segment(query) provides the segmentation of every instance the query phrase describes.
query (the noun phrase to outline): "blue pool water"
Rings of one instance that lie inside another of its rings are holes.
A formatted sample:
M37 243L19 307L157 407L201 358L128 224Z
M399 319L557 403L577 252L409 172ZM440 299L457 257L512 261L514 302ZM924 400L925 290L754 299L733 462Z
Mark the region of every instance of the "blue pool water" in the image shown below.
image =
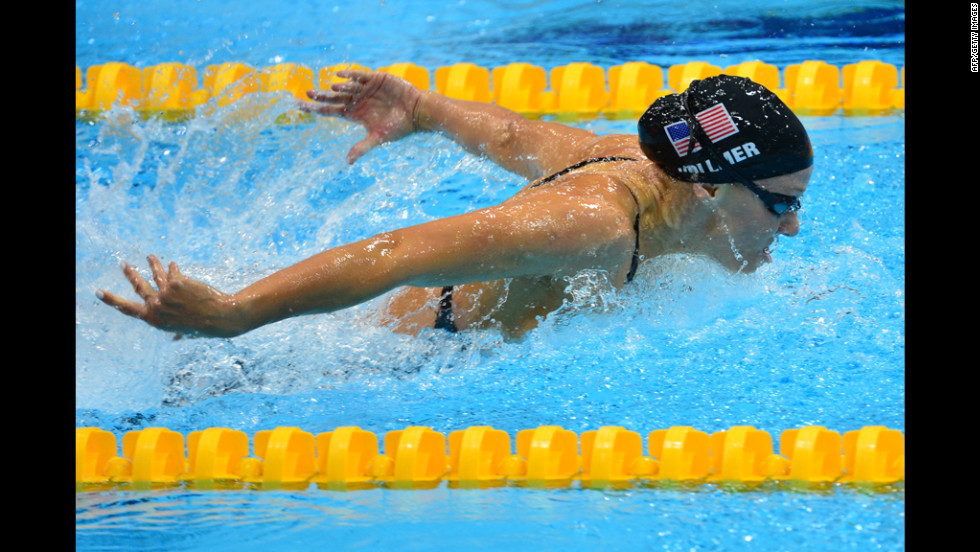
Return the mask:
M420 135L383 147L348 168L343 155L362 136L355 126L331 119L286 126L275 121L290 108L282 96L265 95L179 123L134 119L120 108L99 121L76 121L76 427L97 426L117 434L160 425L182 433L218 426L254 432L295 425L313 434L354 424L378 434L420 424L444 433L480 424L515 433L549 423L580 432L614 424L641 433L681 424L712 432L747 423L776 436L785 429L817 424L842 432L878 424L905 431L905 115L804 117L814 145L817 165L804 201L800 236L780 240L772 263L751 276L728 274L698 258L673 257L642 265L635 284L614 293L601 274L585 273L568 282L575 299L521 341L506 341L497 333L395 335L371 322L381 299L348 311L284 321L232 340L180 340L127 319L95 300L95 289L127 290L119 263L144 264L147 253L179 262L183 271L228 292L327 248L386 230L498 203L525 183L437 136ZM317 67L348 61L374 67L407 60L433 69L465 60L488 68L519 60L547 67L583 60L605 67L637 59L667 66L696 59L724 66L758 58L779 67L817 58L839 66L871 58L904 67L904 2L546 2L464 1L311 3L307 4L204 2L76 2L76 64L83 67L115 60L142 67L175 60L198 67L232 60L260 67L287 61ZM904 549L904 489L870 495L841 487L822 492L764 491L737 493L708 486L683 491L637 487L624 490L499 488L486 490L366 491L111 491L76 494L76 546L81 550L284 550L331 544L338 549L434 549L449 545L492 549L857 550ZM633 133L634 121L590 120L577 124L601 133Z

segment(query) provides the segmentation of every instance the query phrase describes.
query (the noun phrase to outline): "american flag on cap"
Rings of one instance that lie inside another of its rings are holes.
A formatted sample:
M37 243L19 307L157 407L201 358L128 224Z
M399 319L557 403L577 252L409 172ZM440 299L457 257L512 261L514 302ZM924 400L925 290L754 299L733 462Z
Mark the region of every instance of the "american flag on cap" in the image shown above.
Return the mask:
M719 103L694 115L708 137L713 143L739 132L733 120L723 103ZM689 151L689 147L692 141L689 127L685 121L679 121L663 127L667 134L673 146L679 157L683 157L690 153L699 151L701 147L697 140L693 140L693 149Z

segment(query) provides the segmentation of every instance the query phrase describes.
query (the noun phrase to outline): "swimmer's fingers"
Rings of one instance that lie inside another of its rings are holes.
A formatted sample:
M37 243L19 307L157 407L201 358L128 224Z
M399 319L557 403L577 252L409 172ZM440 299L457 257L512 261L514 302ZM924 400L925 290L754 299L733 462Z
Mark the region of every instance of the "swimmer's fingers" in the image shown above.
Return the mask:
M309 90L306 95L314 101L298 101L298 106L301 111L322 115L337 116L342 116L347 112L349 104L354 100L350 95L333 94L319 90Z
M154 327L181 335L230 337L243 333L242 316L236 309L238 304L233 297L217 290L203 282L184 276L175 262L170 262L166 270L156 255L147 257L159 289L154 289L151 283L138 274L128 263L124 264L124 273L144 302L132 301L103 290L96 291L97 298L126 315L142 320Z
M332 84L327 91L316 89L307 91L307 96L316 103L310 106L309 102L300 102L310 107L319 104L316 108L321 108L325 105L343 105L352 104L364 97L369 96L376 92L385 81L384 77L379 78L377 74L358 71L339 71L336 76L348 79L343 81Z
M304 112L328 116L339 116L343 114L344 110L343 106L334 106L312 103L299 100L297 103L297 108Z
M374 73L367 71L352 69L345 69L337 72L335 76L347 79L363 84L369 81Z
M135 302L123 298L113 293L103 290L98 290L95 295L105 303L130 316L141 319L146 320L148 310L147 306L151 300L158 297L158 293L148 281L141 276L133 266L128 263L123 263L123 271L125 276L144 303ZM157 278L156 269L154 269L154 277ZM159 264L158 258L155 263Z
M183 277L175 263L171 261L169 274L164 271L162 264L156 256L152 255L147 257L158 289L154 289L152 285L144 278L138 272L130 263L123 263L123 271L125 276L144 303L140 303L127 300L113 293L101 289L96 292L97 297L105 303L116 308L124 313L144 320L147 313L147 305L169 287L169 283L175 278Z
M162 264L158 258L154 255L149 255L148 260L152 273L158 289L161 293L165 292L169 284L168 276L164 269Z
M171 261L168 266L168 275L172 280L176 279L183 278L183 276L175 262ZM172 340L176 341L181 340L184 336L180 333L175 333Z
M348 95L339 95L333 92L318 89L307 90L307 96L312 100L318 104L326 103L327 104L331 104L342 103L351 97ZM303 102L307 104L312 102Z
M123 268L124 274L136 292L144 301L149 299L156 294L156 290L153 289L152 285L139 274L134 267L128 263L124 263Z
M330 89L334 94L334 97L341 96L355 97L355 96L364 90L364 85L361 83L353 81L343 81L332 85Z
M95 295L106 304L117 309L124 314L136 318L145 320L146 316L146 305L125 299L113 293L103 290L98 290Z
M346 157L348 164L352 164L373 148L384 142L383 136L372 132L364 139L354 145L348 153L347 158Z
M332 84L328 90L309 90L306 95L311 101L300 103L300 109L312 113L337 116L360 123L367 131L367 136L352 147L347 156L347 163L353 163L367 152L380 144L396 140L415 131L414 110L418 104L420 92L406 80L397 78L385 73L345 70L339 71L335 75L348 80Z

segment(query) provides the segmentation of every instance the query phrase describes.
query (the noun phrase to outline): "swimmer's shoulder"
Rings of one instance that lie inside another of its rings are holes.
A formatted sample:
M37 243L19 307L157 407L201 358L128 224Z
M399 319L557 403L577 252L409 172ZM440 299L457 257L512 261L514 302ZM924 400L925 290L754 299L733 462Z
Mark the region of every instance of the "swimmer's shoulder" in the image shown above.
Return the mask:
M583 151L579 154L583 159L599 157L628 157L635 158L639 160L647 160L642 150L637 136L628 134L601 135L592 143L583 149Z

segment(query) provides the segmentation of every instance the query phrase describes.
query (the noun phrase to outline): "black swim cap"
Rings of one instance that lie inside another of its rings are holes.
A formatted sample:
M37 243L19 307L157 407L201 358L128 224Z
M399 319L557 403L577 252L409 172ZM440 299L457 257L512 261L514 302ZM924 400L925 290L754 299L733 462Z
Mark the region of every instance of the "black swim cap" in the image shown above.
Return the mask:
M813 165L812 147L804 126L792 111L771 91L749 79L727 75L720 75L702 80L694 80L685 92L659 98L641 117L638 124L640 145L647 157L656 162L672 177L685 181L717 184L769 178L802 170Z

